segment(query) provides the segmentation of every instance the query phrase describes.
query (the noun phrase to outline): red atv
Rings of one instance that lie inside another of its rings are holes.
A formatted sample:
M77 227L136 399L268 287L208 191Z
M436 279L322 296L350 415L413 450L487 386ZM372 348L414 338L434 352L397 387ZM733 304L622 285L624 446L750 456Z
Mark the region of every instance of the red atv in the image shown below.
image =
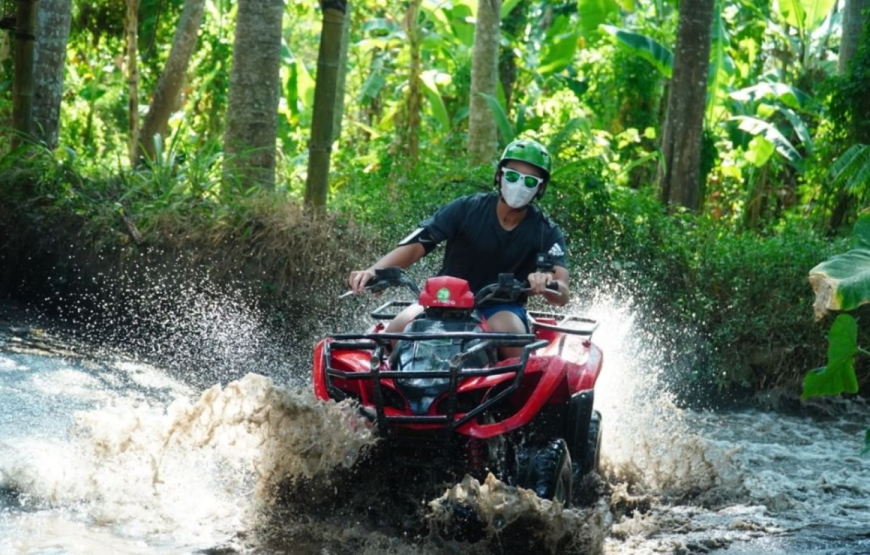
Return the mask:
M506 483L535 491L539 497L570 504L579 493L578 480L598 468L601 437L601 414L593 409L594 387L602 366L602 352L590 339L598 324L591 319L530 311L531 334L496 333L488 331L486 321L475 308L496 302L514 302L529 290L510 274L499 275L499 282L472 294L466 280L450 277L428 278L422 293L397 267L379 270L367 289L376 292L395 286L406 287L416 294L425 311L408 325L403 333L386 333L384 323L412 302L388 301L370 314L377 323L365 334L338 334L319 341L314 353L314 390L320 400L354 398L379 429L391 468L427 469L430 476L457 480L467 473L481 480L489 471ZM521 356L505 360L497 360L498 347L523 347Z

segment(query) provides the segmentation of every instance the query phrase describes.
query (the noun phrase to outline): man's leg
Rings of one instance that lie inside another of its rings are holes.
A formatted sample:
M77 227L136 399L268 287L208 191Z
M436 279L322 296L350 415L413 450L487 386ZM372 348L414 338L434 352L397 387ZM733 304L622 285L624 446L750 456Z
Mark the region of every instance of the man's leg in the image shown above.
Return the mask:
M490 330L494 332L526 334L526 328L522 320L515 313L505 310L492 314L487 320ZM518 357L522 354L522 347L501 347L499 350L499 357L502 361L507 358Z

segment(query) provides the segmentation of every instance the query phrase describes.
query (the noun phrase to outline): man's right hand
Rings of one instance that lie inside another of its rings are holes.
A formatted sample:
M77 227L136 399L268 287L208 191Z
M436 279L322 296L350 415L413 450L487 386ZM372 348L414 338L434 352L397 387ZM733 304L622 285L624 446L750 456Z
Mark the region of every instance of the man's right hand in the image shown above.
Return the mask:
M373 270L368 269L364 270L351 272L348 282L350 287L354 294L358 294L364 291L366 285L371 279L375 277L375 273Z

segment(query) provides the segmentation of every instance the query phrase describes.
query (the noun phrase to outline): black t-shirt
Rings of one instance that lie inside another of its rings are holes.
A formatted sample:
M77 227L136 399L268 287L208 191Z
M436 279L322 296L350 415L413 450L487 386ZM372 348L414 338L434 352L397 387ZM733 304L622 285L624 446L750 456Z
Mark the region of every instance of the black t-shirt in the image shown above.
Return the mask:
M524 219L512 231L505 230L499 222L496 207L499 197L497 192L487 194L481 193L462 197L449 203L419 225L428 232L430 239L437 243L447 240L443 264L439 274L457 277L467 280L472 291L476 292L484 286L497 282L499 273L513 273L517 279L524 280L536 270L536 258L539 253L547 252L551 254L556 265L568 268L564 235L560 228L549 220L535 204L530 206Z

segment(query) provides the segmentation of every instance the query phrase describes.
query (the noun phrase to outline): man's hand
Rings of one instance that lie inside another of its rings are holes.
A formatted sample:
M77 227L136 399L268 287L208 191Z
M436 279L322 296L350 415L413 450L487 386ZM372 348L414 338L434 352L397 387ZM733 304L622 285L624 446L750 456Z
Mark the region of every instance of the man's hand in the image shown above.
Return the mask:
M527 279L530 285L530 294L542 294L547 291L546 286L556 280L553 274L545 272L535 272L530 274Z
M366 285L371 279L375 277L375 272L369 268L365 270L351 272L348 282L349 285L354 294L358 294L364 291Z

